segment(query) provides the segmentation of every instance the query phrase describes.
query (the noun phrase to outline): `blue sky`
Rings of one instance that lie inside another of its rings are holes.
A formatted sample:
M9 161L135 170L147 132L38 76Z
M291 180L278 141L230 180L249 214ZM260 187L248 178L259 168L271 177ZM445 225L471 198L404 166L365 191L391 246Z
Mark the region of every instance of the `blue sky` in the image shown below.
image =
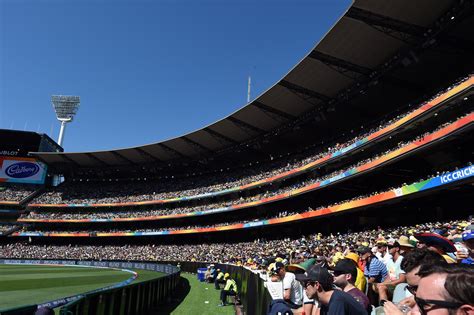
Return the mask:
M318 42L349 6L351 2L347 0L232 1L204 0L197 1L145 0L124 1L102 0L0 0L0 128L37 131L49 134L56 140L60 129L50 102L51 94L80 95L81 106L74 122L67 127L64 144L66 151L80 151L103 150L133 146L165 140L198 129L230 114L246 104L247 76L252 76L252 99L268 89L293 67Z

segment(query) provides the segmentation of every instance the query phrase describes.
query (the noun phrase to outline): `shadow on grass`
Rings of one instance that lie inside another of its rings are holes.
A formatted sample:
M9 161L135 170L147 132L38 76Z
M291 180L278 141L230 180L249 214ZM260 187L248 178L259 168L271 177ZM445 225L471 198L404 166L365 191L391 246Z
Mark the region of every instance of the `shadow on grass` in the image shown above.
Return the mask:
M185 277L181 277L178 285L175 291L172 295L170 300L157 308L148 312L147 314L154 315L168 315L176 309L182 302L189 293L191 289L189 282Z

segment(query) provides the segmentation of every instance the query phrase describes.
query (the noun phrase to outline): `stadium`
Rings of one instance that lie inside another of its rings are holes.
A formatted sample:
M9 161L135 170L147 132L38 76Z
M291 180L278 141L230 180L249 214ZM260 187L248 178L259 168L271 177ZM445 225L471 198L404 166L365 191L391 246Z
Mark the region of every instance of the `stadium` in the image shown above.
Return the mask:
M406 245L406 253L432 247L456 267L446 273L462 271L468 280L473 278L474 245L472 241L474 177L473 155L474 99L474 37L474 1L456 0L390 1L356 0L317 44L287 74L258 97L230 115L190 133L161 142L127 148L69 153L47 135L28 131L0 129L0 237L0 314L31 314L46 309L62 314L269 314L278 300L295 314L316 314L326 304L321 296L311 298L307 280L302 284L305 298L286 297L286 292L271 292L281 269L310 277L309 261L337 277L338 263L352 254L362 259L368 247L377 258L379 247L394 256L400 255L390 250ZM386 308L398 301L394 292L382 299L387 282L371 283L372 275L361 268L368 282L363 292L370 300L368 313L403 314ZM409 308L423 307L418 300L428 299L420 288L428 273ZM457 297L452 299L458 309L474 306ZM398 276L389 285L408 286ZM220 270L224 278L215 280ZM196 272L204 282L196 281Z

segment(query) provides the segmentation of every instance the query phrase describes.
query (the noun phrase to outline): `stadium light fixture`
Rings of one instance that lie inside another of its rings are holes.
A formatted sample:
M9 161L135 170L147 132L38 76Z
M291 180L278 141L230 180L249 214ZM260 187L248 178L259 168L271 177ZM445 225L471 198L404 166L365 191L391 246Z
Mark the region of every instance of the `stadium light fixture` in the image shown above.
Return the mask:
M68 123L72 121L79 107L80 103L80 96L72 96L54 95L51 97L51 101L56 114L57 118L61 123L61 126L58 140L58 144L62 147L66 125Z

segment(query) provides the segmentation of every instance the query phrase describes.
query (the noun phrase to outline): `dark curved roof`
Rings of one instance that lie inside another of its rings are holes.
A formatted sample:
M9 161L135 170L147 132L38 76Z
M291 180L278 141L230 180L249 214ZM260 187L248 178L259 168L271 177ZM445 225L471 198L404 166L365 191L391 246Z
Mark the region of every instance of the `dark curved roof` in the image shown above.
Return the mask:
M179 137L161 142L137 147L104 151L73 153L31 153L55 169L134 165L146 163L166 162L180 158L192 158L217 152L263 135L296 121L309 113L329 108L343 97L343 92L365 80L369 88L391 66L394 56L402 50L431 37L436 30L433 26L450 10L460 10L458 1L452 0L383 0L357 0L352 5L323 38L288 74L256 99L231 115L201 129ZM466 39L470 39L469 30L464 30L456 40L456 46L466 45ZM403 86L403 79L392 77L391 82ZM408 71L404 75L408 77L414 75ZM412 58L416 61L416 55Z

